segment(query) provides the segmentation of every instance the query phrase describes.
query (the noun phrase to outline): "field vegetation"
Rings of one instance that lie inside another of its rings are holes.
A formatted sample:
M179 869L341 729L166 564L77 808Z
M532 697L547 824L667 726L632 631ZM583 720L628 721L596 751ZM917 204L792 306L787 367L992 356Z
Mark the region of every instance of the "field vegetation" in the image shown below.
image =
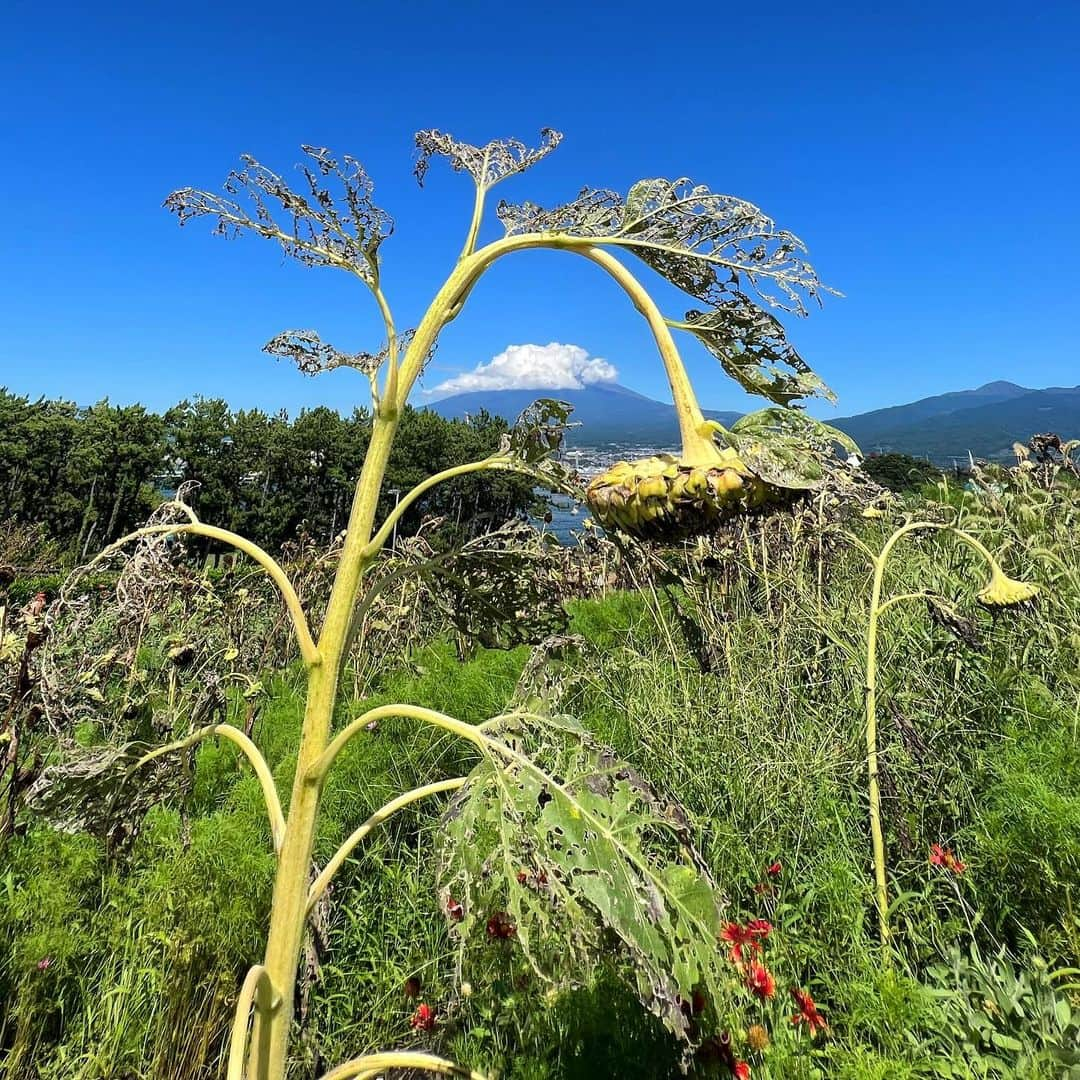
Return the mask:
M268 1080L432 1074L533 1080L595 1076L1071 1078L1080 1074L1080 677L1080 488L1070 446L1045 434L1017 449L1017 467L978 469L962 489L943 480L897 498L832 457L849 439L790 406L807 395L830 396L767 308L800 314L825 291L795 238L746 202L685 181L642 180L623 195L590 189L562 208L499 204L503 238L481 242L488 190L542 160L561 138L546 130L537 150L512 141L473 147L431 130L417 135L419 180L437 156L475 181L476 203L461 255L414 331L398 331L381 285L379 249L392 227L358 162L309 147L303 194L249 157L219 195L183 188L166 201L179 217L271 239L304 264L347 270L371 292L387 327L380 352L344 354L308 331L285 331L267 347L312 374L347 365L369 377L373 406L350 510L320 501L324 534L278 514L272 550L204 517L212 505L228 523L244 499L202 500L197 475L152 507L147 521L83 560L89 518L60 538L25 508L0 531L2 729L0 743L0 1076ZM474 461L448 463L390 501L390 465L412 452L425 467L433 451L401 444L419 418L405 402L438 337L497 258L534 247L580 255L613 278L645 321L668 376L680 422L681 452L617 464L581 488L555 456L569 417L560 402L543 399L528 411ZM450 484L491 473L582 495L596 521L573 550L517 520L476 536ZM672 330L697 339L741 385L772 403L726 428L701 414ZM705 308L669 319L615 251L640 261ZM64 551L79 564L51 589L26 587Z

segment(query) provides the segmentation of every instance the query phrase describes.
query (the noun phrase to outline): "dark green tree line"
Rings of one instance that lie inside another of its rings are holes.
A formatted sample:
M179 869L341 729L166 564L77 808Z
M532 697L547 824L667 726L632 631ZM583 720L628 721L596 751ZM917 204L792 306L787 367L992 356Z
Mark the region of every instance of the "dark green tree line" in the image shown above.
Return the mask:
M86 408L61 400L31 400L0 388L0 520L42 525L73 560L98 549L139 525L158 502L189 480L199 485L192 499L202 519L242 533L273 550L305 529L319 542L328 542L346 522L353 487L368 445L372 419L365 408L344 416L325 406L301 411L295 418L253 410L233 410L220 398L182 401L159 416L139 405L117 406L105 400ZM446 420L434 413L407 407L382 494L384 512L393 505L395 488L404 492L430 473L480 458L496 449L507 423L483 413L468 421ZM527 508L532 500L532 482L517 475L499 474L466 477L436 488L402 520L401 532L414 532L424 514L439 514L460 534L470 535Z

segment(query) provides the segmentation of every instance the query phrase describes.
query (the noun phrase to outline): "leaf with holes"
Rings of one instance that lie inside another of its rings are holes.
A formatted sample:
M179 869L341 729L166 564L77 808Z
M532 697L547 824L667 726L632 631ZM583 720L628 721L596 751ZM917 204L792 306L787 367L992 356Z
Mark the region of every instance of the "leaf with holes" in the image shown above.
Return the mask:
M798 410L773 407L750 413L735 422L725 436L727 441L755 474L768 483L794 491L819 489L825 477L825 462L834 457L834 447L838 445L849 452L858 452L858 445L845 433Z
M247 231L278 241L287 254L308 266L335 266L354 273L371 286L379 284L378 250L394 229L391 217L372 202L373 184L357 160L347 155L339 162L324 148L304 146L311 165L300 166L308 189L306 195L292 190L283 178L248 155L241 155L245 168L231 173L224 186L225 196L188 187L173 192L165 199L165 207L177 214L181 225L204 215L216 220L215 233L231 237ZM250 209L230 196L246 195Z
M715 306L742 293L745 283L770 305L805 315L809 299L820 301L821 292L832 291L823 286L812 266L802 258L806 246L793 234L780 228L754 205L736 197L718 194L683 177L674 181L653 178L635 183L624 201L611 191L584 189L575 201L549 211L532 204L515 205L502 202L497 211L509 235L549 233L625 248L685 292Z
M645 1006L689 1046L697 1030L682 1006L702 989L722 1023L731 1022L729 965L717 943L722 921L717 891L692 843L686 814L675 804L665 801L636 771L593 742L572 717L528 718L510 715L488 729L494 743L447 811L439 859L441 897L462 950L462 963L481 964L493 938L506 939L508 948L519 948L536 976L560 988L577 984L615 940L633 966L636 993Z
M785 330L778 320L742 294L707 312L692 310L686 313L685 322L671 322L670 326L693 333L719 361L727 374L733 378L748 392L785 405L800 398L818 396L834 402L835 395L810 368L786 338Z
M479 189L486 190L508 177L524 171L551 153L562 141L562 134L549 128L543 128L540 133L542 145L531 149L517 139L495 140L478 147L456 140L452 135L433 129L418 132L415 137L418 157L414 170L417 180L422 185L433 156L447 157L454 172L469 172Z

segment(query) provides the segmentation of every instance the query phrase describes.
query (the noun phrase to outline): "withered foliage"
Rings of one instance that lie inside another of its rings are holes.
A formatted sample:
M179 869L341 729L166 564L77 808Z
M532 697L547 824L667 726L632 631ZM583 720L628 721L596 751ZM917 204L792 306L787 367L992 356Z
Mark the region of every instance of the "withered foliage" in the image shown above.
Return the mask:
M357 160L346 154L339 162L325 148L302 146L311 163L300 167L307 189L305 194L293 190L284 179L249 155L241 155L245 168L230 173L222 195L188 187L173 192L165 199L165 207L177 214L181 225L203 216L215 219L215 233L232 238L245 230L279 242L286 253L308 266L332 266L351 271L373 287L379 282L379 247L394 229L391 217L373 202L373 183ZM246 196L247 206L231 196Z
M487 189L508 177L522 172L544 158L562 142L562 134L549 128L543 128L540 133L541 145L532 149L516 139L494 140L479 148L457 140L451 135L431 128L415 134L415 143L418 153L414 174L422 187L433 156L446 157L455 172L468 172L480 189Z
M687 294L712 306L710 311L688 311L685 322L671 324L694 333L746 390L782 404L814 394L832 400L832 393L791 346L780 323L750 298L750 290L769 306L801 315L828 290L804 256L806 246L793 234L780 228L753 204L681 178L640 180L624 198L610 190L583 189L576 200L550 210L528 202L517 205L503 201L497 210L509 236L537 233L568 236L626 249Z
M569 204L549 210L528 202L518 205L502 202L497 210L508 234L557 233L625 247L686 293L715 306L725 300L745 281L770 305L804 315L807 300L819 300L824 288L812 266L801 257L807 248L796 235L780 228L753 204L733 196L718 194L686 178L641 180L632 187L624 200L614 192L585 189Z

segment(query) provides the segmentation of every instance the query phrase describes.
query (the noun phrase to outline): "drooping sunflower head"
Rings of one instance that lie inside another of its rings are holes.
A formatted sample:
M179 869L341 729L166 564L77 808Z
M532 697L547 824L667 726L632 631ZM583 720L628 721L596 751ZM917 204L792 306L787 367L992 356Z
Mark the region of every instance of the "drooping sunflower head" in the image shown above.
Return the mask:
M723 520L741 511L752 510L783 498L781 493L751 473L733 450L718 451L715 461L692 465L671 455L662 454L630 462L619 462L593 479L586 490L586 503L599 522L607 528L616 528L636 537L651 539L675 539L705 532Z
M1039 587L1032 583L1010 578L999 566L992 567L990 583L976 594L978 602L984 606L993 609L1019 606L1034 599L1039 593Z

